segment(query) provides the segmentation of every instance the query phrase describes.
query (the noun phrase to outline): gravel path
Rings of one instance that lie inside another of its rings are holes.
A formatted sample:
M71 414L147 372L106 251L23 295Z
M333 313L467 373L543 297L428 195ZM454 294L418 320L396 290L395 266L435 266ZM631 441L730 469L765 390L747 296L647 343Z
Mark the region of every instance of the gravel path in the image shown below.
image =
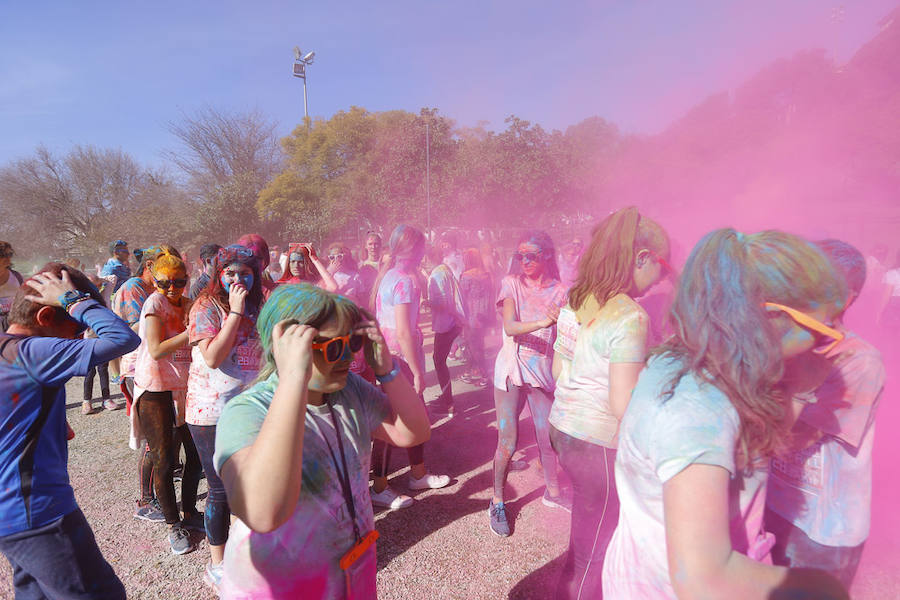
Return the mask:
M426 461L433 472L450 474L454 481L445 489L410 493L417 502L406 510L376 512L376 525L381 535L378 545L378 587L381 600L512 599L550 599L568 536L569 514L540 504L544 484L527 407L521 418L519 449L530 466L528 470L509 474L508 499L514 534L505 540L492 534L487 525L487 509L491 493L491 463L496 437L492 392L455 381L456 415L435 421L432 441L426 446ZM202 584L201 576L209 554L204 540L192 554L175 557L169 549L164 526L132 519L134 501L138 496L137 455L127 448L128 426L125 410L84 416L80 414L81 378L68 384L68 419L76 434L69 447L69 471L78 501L92 527L104 554L126 586L130 599L210 599L216 596ZM895 515L883 514L882 527L874 527L854 588L854 598L869 600L900 597L898 521ZM405 492L406 476L405 453L394 454L393 486ZM0 568L0 598L12 598L9 566ZM426 398L436 397L438 387L431 370ZM451 373L458 374L462 367L451 362ZM200 485L201 498L205 497L205 479Z

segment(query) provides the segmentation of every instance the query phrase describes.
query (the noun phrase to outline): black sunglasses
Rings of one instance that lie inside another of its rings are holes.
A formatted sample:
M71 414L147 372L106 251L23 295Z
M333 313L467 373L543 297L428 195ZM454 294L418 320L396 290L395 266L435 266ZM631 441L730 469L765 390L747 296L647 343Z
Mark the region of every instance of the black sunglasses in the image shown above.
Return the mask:
M336 254L329 254L328 256L329 260L341 260L345 257L343 253L338 253Z
M188 282L188 278L182 278L171 280L156 280L154 277L154 281L157 287L164 290L168 290L171 286L177 289L182 289L186 286Z
M533 262L537 262L541 260L542 256L540 253L529 252L527 253L517 253L513 255L514 260L521 262L524 261Z
M342 358L345 350L345 345L349 347L351 353L357 353L363 346L365 339L362 335L356 334L348 334L348 335L332 338L323 342L313 343L311 348L321 350L327 362L332 363L336 362Z

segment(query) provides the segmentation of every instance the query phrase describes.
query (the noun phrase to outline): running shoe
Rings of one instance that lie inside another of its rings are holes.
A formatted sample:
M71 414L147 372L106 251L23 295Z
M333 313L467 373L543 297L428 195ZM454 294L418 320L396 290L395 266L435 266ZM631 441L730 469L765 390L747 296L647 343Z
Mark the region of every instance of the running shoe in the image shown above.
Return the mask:
M137 500L137 507L134 514L135 519L143 520L153 522L165 522L165 518L162 512L161 508L156 499L154 499L147 503L143 503Z
M559 508L571 513L572 511L572 503L570 498L561 493L557 496L552 496L545 490L542 499L542 503L546 506L553 508Z
M195 550L196 546L191 542L189 532L180 524L176 524L170 528L168 535L168 539L173 553L177 555L182 555Z
M447 486L450 482L450 477L446 475L437 475L426 473L426 475L419 479L415 478L410 473L409 478L408 487L413 490L438 489Z
M94 414L94 410L90 401L83 401L81 409L81 413L84 415L89 415Z
M458 379L466 383L471 384L473 383L473 380L477 377L470 372L466 372L459 376Z
M429 413L452 415L454 411L454 405L452 400L443 400L439 398L427 404L427 406Z
M186 529L205 533L204 515L200 513L194 513L189 516L184 517L181 522L181 525Z
M414 502L413 499L405 495L398 494L388 486L380 493L370 489L373 506L388 508L393 510L410 507Z
M121 410L124 406L111 399L104 399L103 402L103 406L105 410L110 411Z
M210 562L207 562L204 575L204 583L215 591L218 592L223 573L223 562L214 565Z
M502 502L495 503L491 502L488 513L489 513L489 522L492 532L501 537L508 537L510 534L510 529L505 509L505 504Z

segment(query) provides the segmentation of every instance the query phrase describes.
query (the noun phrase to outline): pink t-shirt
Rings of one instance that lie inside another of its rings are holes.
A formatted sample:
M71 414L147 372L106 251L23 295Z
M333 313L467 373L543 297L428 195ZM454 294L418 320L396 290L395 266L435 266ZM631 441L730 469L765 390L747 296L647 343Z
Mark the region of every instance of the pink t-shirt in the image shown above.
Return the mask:
M195 425L207 426L216 425L224 405L255 379L261 366L262 350L258 334L253 321L246 317L242 317L234 343L223 363L215 369L209 368L199 348L199 341L212 339L221 331L228 314L207 297L202 297L195 302L191 309L189 323L189 337L192 355L188 381L186 422Z
M154 292L147 299L142 308L139 323L139 334L141 340L135 365L135 385L145 390L154 392L183 390L187 389L188 371L191 360L190 347L186 346L157 360L150 355L146 340L146 317L153 314L162 320L162 339L166 340L184 331L185 327L183 320L184 313L182 308L174 306L167 298L158 292Z

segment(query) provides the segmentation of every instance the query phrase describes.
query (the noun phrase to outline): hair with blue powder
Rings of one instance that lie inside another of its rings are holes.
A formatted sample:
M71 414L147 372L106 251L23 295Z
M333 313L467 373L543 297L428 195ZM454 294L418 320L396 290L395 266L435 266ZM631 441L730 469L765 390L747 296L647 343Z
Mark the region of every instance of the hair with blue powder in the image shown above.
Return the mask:
M834 239L827 239L815 242L816 246L828 257L837 271L844 277L849 291L858 296L864 286L867 274L866 259L860 251L849 243Z
M688 373L717 387L728 397L740 416L741 432L736 453L741 467L751 470L755 459L772 455L785 440L783 424L786 405L777 388L784 372L780 336L763 305L767 302L781 303L805 312L823 304L842 307L846 294L843 278L835 272L826 256L813 244L797 236L777 231L766 231L741 237L732 229L719 229L706 235L693 250L684 268L670 314L676 334L653 352L681 359L683 366L666 387L664 398L670 397L682 377Z
M307 283L281 285L274 290L262 308L256 324L263 350L264 362L258 376L258 381L264 380L277 370L272 349L272 333L276 324L285 320L292 320L318 329L326 325L330 320L335 320L337 327L340 331L349 333L355 325L366 318L360 309L346 297L332 293Z

